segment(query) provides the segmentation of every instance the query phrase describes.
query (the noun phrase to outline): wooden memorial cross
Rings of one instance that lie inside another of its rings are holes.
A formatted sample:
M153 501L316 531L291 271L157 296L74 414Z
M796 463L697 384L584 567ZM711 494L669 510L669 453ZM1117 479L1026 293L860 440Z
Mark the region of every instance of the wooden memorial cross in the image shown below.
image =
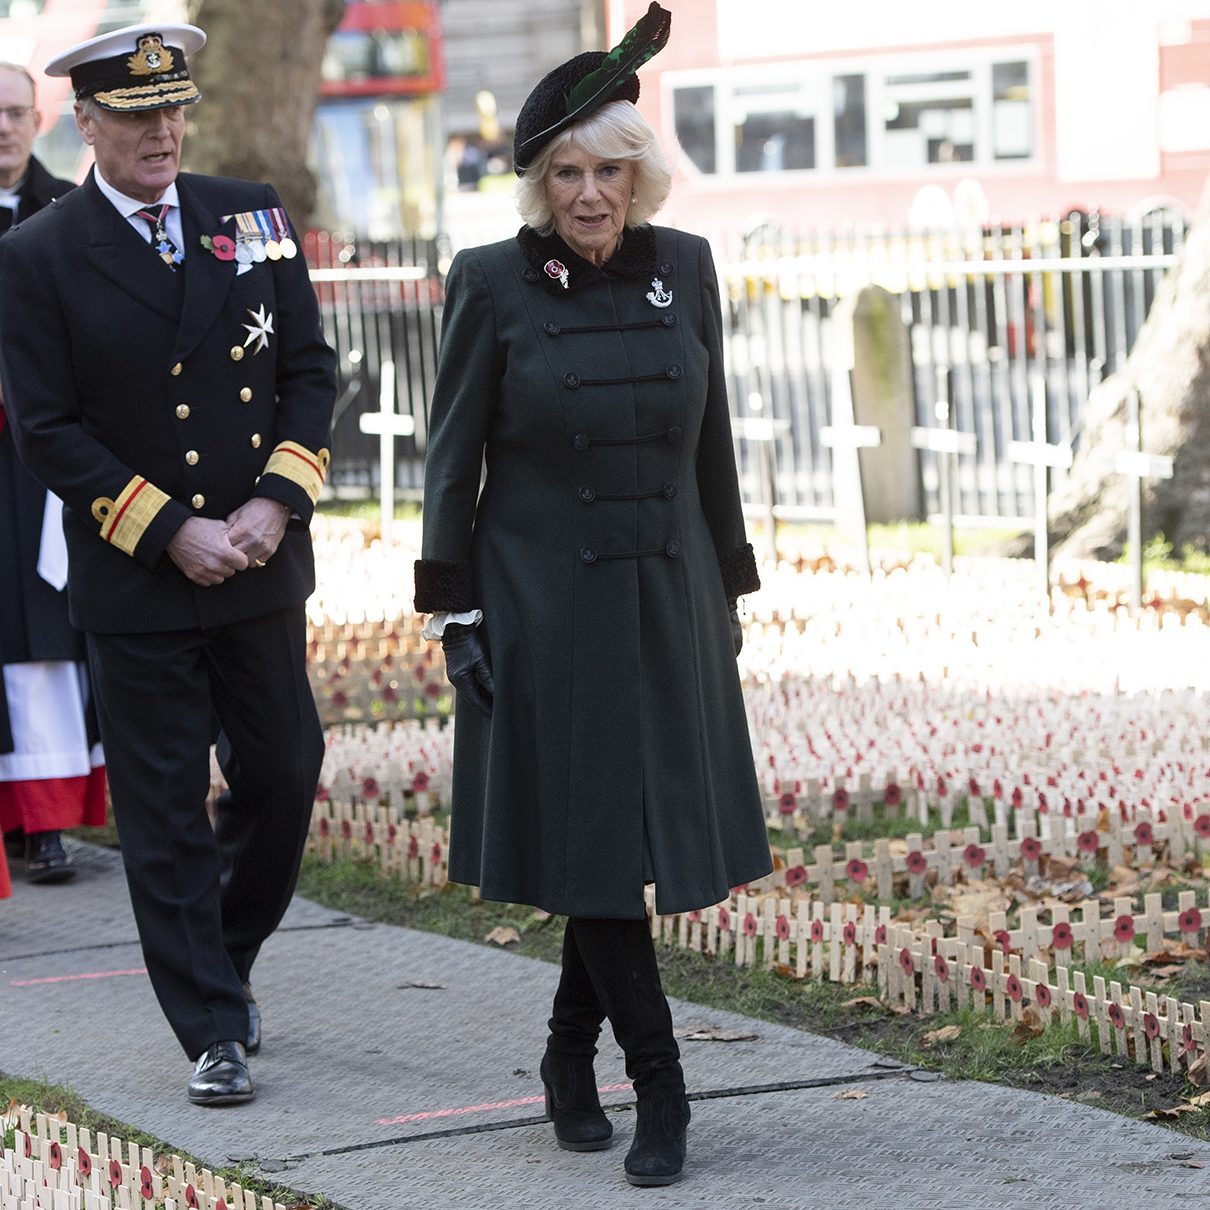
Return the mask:
M861 474L859 449L879 447L882 440L881 430L877 426L856 424L850 421L820 428L820 443L833 451L833 489L839 521L849 521L859 537L864 571L867 576L871 576L871 569L864 487Z
M943 570L947 576L953 574L953 519L954 515L953 484L956 457L960 454L974 454L976 449L976 438L974 434L960 432L949 427L951 411L948 392L948 375L945 369L939 368L937 373L938 383L938 397L935 406L935 416L940 423L940 427L912 427L910 436L912 446L938 455L939 487L943 525Z
M1113 467L1114 472L1135 479L1130 492L1127 541L1131 557L1131 608L1137 614L1141 607L1143 583L1142 533L1142 492L1144 479L1169 479L1173 473L1173 457L1142 452L1140 404L1137 390L1131 388L1126 399L1127 414L1125 428L1125 437L1130 448L1117 452Z
M776 512L777 504L776 459L774 444L779 437L790 431L792 423L786 419L778 419L758 414L739 418L735 421L735 435L742 440L758 443L763 448L761 453L766 503L766 521L770 554L775 566L778 561L776 528L777 522ZM749 395L749 410L760 414L763 410L763 401L758 391Z
M1032 415L1031 419L1032 441L1009 441L1007 448L1008 458L1013 462L1034 466L1034 555L1040 576L1042 589L1049 608L1050 594L1047 511L1049 467L1068 468L1073 463L1071 446L1050 444L1047 440L1047 384L1044 376L1040 374L1033 377L1031 384Z
M380 439L380 511L382 539L385 545L389 541L394 512L395 467L394 445L396 437L409 437L415 434L415 422L413 416L396 414L394 405L396 385L394 361L386 360L381 363L380 379L379 412L367 412L359 418L360 431L370 434L377 433Z

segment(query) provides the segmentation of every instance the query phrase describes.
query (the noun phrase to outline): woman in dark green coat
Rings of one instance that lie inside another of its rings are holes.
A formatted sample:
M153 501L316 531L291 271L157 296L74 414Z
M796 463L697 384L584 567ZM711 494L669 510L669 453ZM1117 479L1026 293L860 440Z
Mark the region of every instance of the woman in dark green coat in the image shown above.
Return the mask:
M490 899L534 905L567 916L563 968L541 1072L559 1145L584 1150L608 1146L612 1128L599 1106L592 1063L601 1022L608 1016L634 1082L639 1114L625 1175L634 1184L668 1184L681 1174L689 1112L676 1044L645 917L644 884L654 883L657 911L669 914L709 906L770 871L770 858L735 659L740 643L736 599L760 586L742 518L723 371L718 284L706 241L646 222L667 196L671 174L638 110L635 67L664 45L671 16L656 5L610 56L590 51L557 68L535 87L517 119L515 151L524 226L515 239L459 253L450 270L426 467L423 556L416 566L416 608L434 614L427 633L443 639L449 676L458 689L449 872Z

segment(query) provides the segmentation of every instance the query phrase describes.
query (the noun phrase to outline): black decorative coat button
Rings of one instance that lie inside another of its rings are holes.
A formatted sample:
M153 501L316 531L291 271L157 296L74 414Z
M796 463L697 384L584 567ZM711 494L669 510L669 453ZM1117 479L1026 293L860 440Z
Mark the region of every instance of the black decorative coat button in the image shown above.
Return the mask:
M543 326L546 333L553 336L560 334L560 326L552 321L546 321Z
M660 318L663 325L670 328L676 326L678 320L676 314L666 313Z
M537 271L531 267L527 267L522 274L524 280L530 283L536 283L539 279L539 275Z
M666 370L666 374L669 379L674 381L680 378L682 374L682 370L680 366L675 364L670 364Z
M667 543L665 549L666 555L671 558L678 558L681 552L681 548L680 543L674 540Z
M597 555L594 549L590 547L585 547L580 550L579 554L580 560L586 564L593 564L597 559Z
M674 272L674 265L671 261L665 260L660 263L658 267L660 274L666 277L670 275Z
M682 436L682 431L678 426L668 429L665 435L667 441L671 444L679 444Z
M669 482L664 484L662 491L665 498L671 500L677 495L677 486L675 482Z
M596 497L595 489L590 486L581 486L578 491L578 495L580 500L585 503L590 503L594 501Z
M591 443L588 435L583 433L575 435L573 442L574 448L578 451L584 451L588 449Z
M571 389L579 388L580 380L576 374L570 372L564 375L564 382L565 386Z

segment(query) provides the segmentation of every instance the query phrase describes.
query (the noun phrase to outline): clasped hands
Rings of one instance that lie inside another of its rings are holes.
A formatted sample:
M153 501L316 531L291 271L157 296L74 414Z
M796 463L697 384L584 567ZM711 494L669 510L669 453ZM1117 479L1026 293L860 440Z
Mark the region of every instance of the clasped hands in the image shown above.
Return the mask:
M184 522L166 547L166 553L188 579L199 586L216 586L240 571L264 565L277 549L284 534L290 511L287 505L266 497L253 497L231 513L225 520L191 517Z

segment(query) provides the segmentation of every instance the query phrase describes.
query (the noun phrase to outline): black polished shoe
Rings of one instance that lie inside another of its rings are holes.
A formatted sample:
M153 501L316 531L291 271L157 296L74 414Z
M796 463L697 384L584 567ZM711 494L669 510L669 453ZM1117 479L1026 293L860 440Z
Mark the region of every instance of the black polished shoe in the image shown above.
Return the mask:
M259 1051L261 1044L261 1013L256 1001L249 983L243 983L243 990L248 1010L248 1028L245 1048L246 1054L253 1054Z
M600 1105L591 1056L568 1056L547 1050L540 1066L540 1073L545 1089L545 1108L547 1118L553 1122L556 1140L560 1148L572 1151L591 1151L607 1149L611 1144L613 1128Z
M34 883L56 883L72 878L76 872L63 846L59 830L26 834L25 853L25 865L27 881Z
M254 1093L247 1066L244 1044L237 1041L220 1041L211 1045L197 1061L194 1073L188 1085L188 1098L191 1103L206 1106L216 1106L246 1102L253 1098Z
M681 1178L687 1148L687 1127L691 1116L689 1104L684 1092L655 1091L645 1095L639 1093L636 1106L637 1117L633 1141L624 1163L626 1180L634 1186L660 1186L672 1184Z

